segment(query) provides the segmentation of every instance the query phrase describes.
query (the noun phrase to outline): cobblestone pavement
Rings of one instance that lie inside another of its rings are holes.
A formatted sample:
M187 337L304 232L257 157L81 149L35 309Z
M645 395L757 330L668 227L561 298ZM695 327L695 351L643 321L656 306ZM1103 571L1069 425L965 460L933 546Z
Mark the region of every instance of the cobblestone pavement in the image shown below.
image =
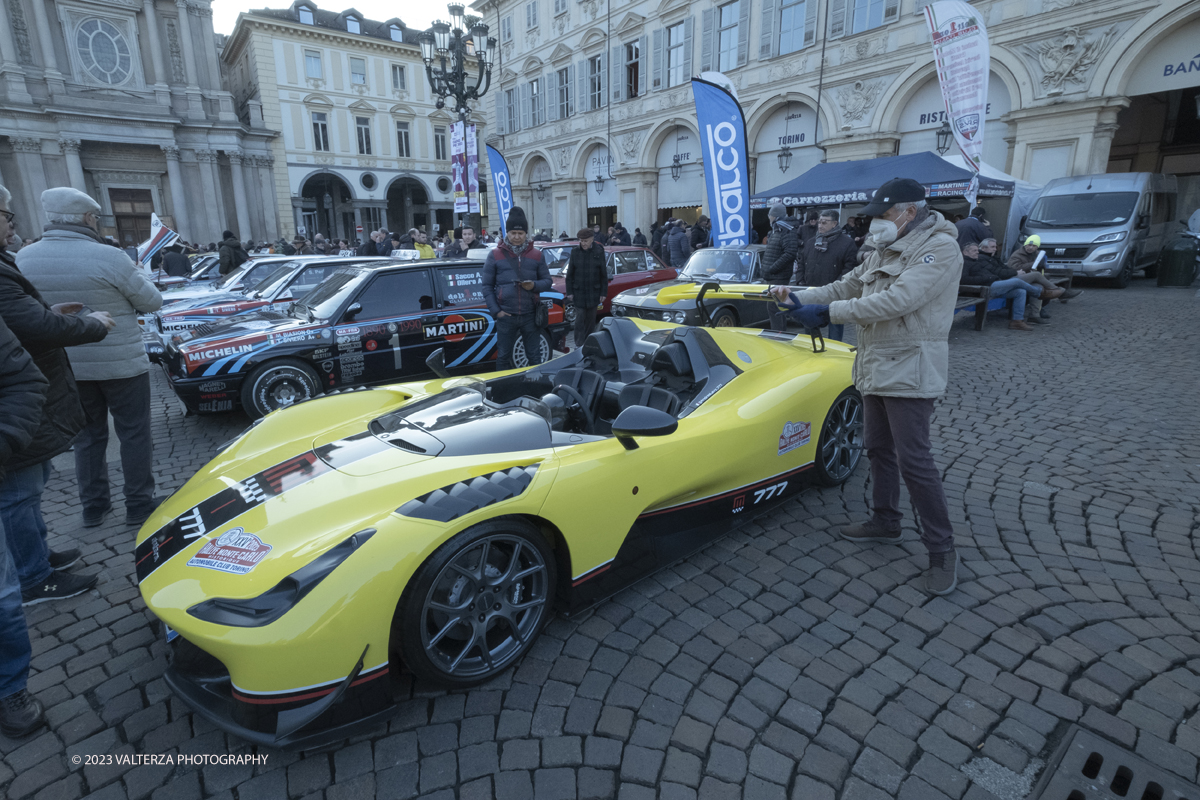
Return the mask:
M956 526L964 576L957 592L932 600L915 588L926 561L910 521L904 546L862 548L836 538L835 527L867 512L866 464L841 490L813 490L575 621L554 619L525 661L488 685L455 694L411 685L394 721L331 752L301 755L270 751L265 766L79 766L75 755L256 753L187 711L161 680L167 656L133 581L133 531L117 523L82 531L72 475L55 474L46 496L46 515L58 545L83 545L86 571L101 573L99 589L77 599L27 608L35 649L30 687L47 707L52 728L20 742L0 738L0 793L9 800L65 798L402 798L734 798L983 800L1021 797L1070 724L1079 722L1192 782L1200 753L1200 554L1193 539L1200 505L1198 306L1192 291L1156 289L1143 280L1124 292L1095 288L1068 305L1053 304L1054 322L1029 333L1010 331L995 318L981 334L961 319L952 332L950 390L935 415L935 441ZM156 455L162 489L175 489L246 423L245 417L185 417L157 380Z

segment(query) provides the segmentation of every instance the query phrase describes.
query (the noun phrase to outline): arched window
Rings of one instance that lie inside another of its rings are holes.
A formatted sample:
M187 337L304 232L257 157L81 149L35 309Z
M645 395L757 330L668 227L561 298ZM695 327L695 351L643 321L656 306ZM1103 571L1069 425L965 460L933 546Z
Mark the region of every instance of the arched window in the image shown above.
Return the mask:
M359 20L352 16L348 16L346 20L347 31L356 34L361 34L361 29Z
M125 83L131 75L131 52L125 37L117 28L107 21L99 19L89 19L79 26L76 37L76 46L84 67L95 80L108 85L117 85Z

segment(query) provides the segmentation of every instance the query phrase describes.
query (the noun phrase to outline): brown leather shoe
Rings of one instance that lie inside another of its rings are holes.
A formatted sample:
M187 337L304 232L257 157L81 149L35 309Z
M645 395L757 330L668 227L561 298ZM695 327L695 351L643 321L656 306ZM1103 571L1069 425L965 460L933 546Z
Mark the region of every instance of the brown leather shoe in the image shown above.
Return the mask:
M1011 320L1009 323L1008 328L1012 330L1027 331L1031 331L1035 329L1023 320Z
M855 542L870 543L897 543L901 541L902 535L899 526L890 529L873 517L865 522L852 524L842 527L840 534L844 539Z
M1055 287L1057 288L1044 290L1041 296L1042 301L1044 302L1056 299L1060 297L1065 293L1065 289L1059 287Z

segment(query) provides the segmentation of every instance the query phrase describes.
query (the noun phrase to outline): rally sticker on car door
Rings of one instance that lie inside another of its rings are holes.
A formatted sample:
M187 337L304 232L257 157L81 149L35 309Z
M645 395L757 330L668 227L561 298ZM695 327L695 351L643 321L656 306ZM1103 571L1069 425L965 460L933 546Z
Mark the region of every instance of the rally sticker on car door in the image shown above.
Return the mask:
M782 455L809 443L811 438L811 422L786 422L778 444L778 455Z
M222 572L243 575L251 571L273 549L254 534L248 533L241 527L235 527L214 540L210 540L187 562L187 566L207 568Z

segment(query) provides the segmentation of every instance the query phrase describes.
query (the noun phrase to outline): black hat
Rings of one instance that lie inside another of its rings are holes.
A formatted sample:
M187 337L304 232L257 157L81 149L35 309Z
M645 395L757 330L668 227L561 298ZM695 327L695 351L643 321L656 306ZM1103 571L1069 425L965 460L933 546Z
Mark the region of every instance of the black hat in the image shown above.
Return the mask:
M510 210L506 222L506 232L518 231L528 232L528 225L525 213L521 207L517 206L513 206Z
M926 199L925 188L915 180L904 178L894 178L881 186L876 192L872 201L860 212L870 216L878 216L885 212L897 203L918 202Z
M976 206L971 210L970 214L971 216L979 219L983 219L986 213L985 209L981 206Z

